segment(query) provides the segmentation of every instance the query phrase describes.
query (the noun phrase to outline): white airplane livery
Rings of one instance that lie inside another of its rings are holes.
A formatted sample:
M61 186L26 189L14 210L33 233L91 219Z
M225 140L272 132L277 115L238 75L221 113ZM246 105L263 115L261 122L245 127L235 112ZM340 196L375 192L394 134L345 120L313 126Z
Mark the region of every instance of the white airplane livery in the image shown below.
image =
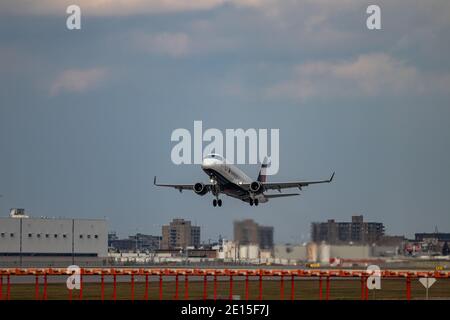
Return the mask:
M213 207L222 206L222 200L219 198L222 193L228 196L239 199L250 204L250 206L258 206L259 203L264 203L270 201L268 199L300 195L297 193L281 193L281 189L292 188L297 188L301 191L303 187L313 184L329 183L333 180L334 172L328 180L308 181L276 182L267 182L266 169L268 164L266 158L263 162L257 179L253 180L238 168L232 164L227 162L225 158L218 154L211 154L204 158L201 166L203 170L210 178L210 183L206 184L199 182L192 184L159 184L154 176L154 185L162 187L173 187L181 192L184 190L192 190L197 194L202 196L209 192L215 197L213 201ZM278 190L280 194L266 194L270 190Z

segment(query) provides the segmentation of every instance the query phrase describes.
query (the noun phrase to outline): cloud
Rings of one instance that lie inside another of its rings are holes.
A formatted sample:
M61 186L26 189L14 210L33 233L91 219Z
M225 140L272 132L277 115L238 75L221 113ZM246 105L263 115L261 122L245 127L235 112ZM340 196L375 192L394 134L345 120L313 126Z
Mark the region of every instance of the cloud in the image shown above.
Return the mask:
M445 54L450 49L450 42L443 40L450 30L450 19L446 19L450 8L450 1L440 0L410 6L406 0L396 2L380 0L383 30L370 33L365 26L366 3L356 0L333 1L329 0L198 0L194 1L178 0L81 0L77 2L86 16L105 15L114 16L106 19L95 17L86 26L87 33L83 33L82 47L88 46L100 65L103 52L109 51L115 57L120 42L127 51L143 52L153 56L134 55L128 60L120 60L120 69L143 58L148 61L158 55L178 58L197 56L216 59L207 62L220 61L209 72L208 79L214 79L216 66L226 68L222 73L229 73L229 78L238 80L242 87L249 86L258 93L269 87L267 96L286 96L303 99L321 96L363 95L376 96L383 90L389 94L428 92L436 91L448 83L448 76L438 74L449 70L448 60ZM25 14L47 14L52 13L64 18L66 5L73 1L17 1L8 0L0 2L0 12L16 11ZM41 58L39 65L44 61L58 69L43 50L33 50L32 42L27 42L20 50L33 53L35 59ZM152 14L215 9L209 13L166 16L156 19L142 17L146 14ZM136 15L136 17L116 20L115 15ZM54 25L50 24L43 32L47 35L53 31ZM269 70L260 70L256 67L261 63L267 64ZM75 58L72 52L66 56L71 64ZM201 72L210 65L206 63L195 71ZM373 54L369 52L385 52L385 54ZM240 91L235 88L229 91L236 93ZM250 91L241 90L243 96ZM3 63L3 67L9 68L8 63ZM109 25L105 21L117 21ZM64 20L59 27L65 28ZM107 27L98 29L99 24ZM435 84L434 89L427 82Z
M160 54L164 55L168 55L172 57L180 57L185 55L189 53L190 49L191 39L187 34L183 33L170 33L166 32L162 33L150 34L140 32L138 33L134 33L132 37L135 45L140 49L150 53Z
M92 68L90 69L68 69L63 72L55 79L50 88L50 93L52 96L57 95L63 92L82 93L90 90L98 86L102 82L106 79L107 73L107 69L103 68Z
M228 3L239 7L258 6L262 4L265 0L78 0L75 4L81 7L83 14L106 16L110 15L119 16L138 14L152 14L191 11L209 10ZM75 3L71 0L43 0L39 1L31 0L24 0L20 1L14 0L8 0L0 2L0 12L12 14L65 14L65 9L70 5Z
M185 12L210 10L222 6L232 6L236 8L254 8L259 10L269 17L280 17L295 7L299 8L312 7L318 8L322 11L331 12L336 12L351 6L356 6L361 0L341 0L337 2L333 0L298 0L290 1L268 0L194 0L190 1L186 0L78 0L74 2L73 0L4 0L0 2L0 12L4 14L35 15L56 15L65 14L66 8L70 5L75 4L79 6L84 14L99 16L121 16L141 14L153 14Z
M140 31L132 31L120 36L122 41L127 41L130 39L132 46L140 51L158 55L165 55L174 58L178 58L190 55L202 55L220 52L221 53L233 51L243 45L239 40L231 36L221 34L213 24L204 20L196 20L185 27L183 32L158 32L152 33Z
M282 97L303 100L316 97L326 98L368 96L415 94L421 94L433 92L446 92L450 86L450 74L428 74L420 71L413 66L409 66L403 61L394 58L384 53L360 54L356 59L349 61L332 62L322 61L310 62L294 66L294 76L290 80L278 83L270 87L267 91L267 97Z

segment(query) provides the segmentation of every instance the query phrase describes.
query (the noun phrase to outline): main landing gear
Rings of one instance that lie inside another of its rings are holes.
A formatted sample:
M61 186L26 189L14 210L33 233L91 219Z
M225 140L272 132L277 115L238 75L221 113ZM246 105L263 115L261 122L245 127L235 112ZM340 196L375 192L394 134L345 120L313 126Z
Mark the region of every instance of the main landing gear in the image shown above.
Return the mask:
M213 205L214 207L218 206L221 207L222 205L222 200L220 199L214 199L213 201Z
M252 205L258 206L259 202L259 201L258 199L254 199L254 200L250 198L249 201L250 206L254 206Z

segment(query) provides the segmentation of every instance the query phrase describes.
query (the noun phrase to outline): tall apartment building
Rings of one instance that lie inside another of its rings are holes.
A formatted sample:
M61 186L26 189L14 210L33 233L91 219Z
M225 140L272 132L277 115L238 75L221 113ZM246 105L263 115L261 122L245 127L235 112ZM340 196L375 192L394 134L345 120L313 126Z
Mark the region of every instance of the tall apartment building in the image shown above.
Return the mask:
M189 246L198 247L200 246L200 226L195 226L190 223L192 222L182 219L173 219L169 225L162 226L162 234L161 249L166 249L185 248Z
M352 222L336 222L335 220L331 219L326 222L318 223L312 223L311 228L312 242L320 242L324 241L330 244L338 244L351 242L361 244L370 244L379 241L384 235L384 224L377 222L364 222L362 215L357 216L352 216Z
M259 247L262 249L272 249L274 245L274 228L271 226L258 226L258 233Z
M257 224L254 220L250 219L239 221L234 221L234 240L237 244L242 245L257 244L262 249L273 249L273 240L274 228L270 226L261 226Z

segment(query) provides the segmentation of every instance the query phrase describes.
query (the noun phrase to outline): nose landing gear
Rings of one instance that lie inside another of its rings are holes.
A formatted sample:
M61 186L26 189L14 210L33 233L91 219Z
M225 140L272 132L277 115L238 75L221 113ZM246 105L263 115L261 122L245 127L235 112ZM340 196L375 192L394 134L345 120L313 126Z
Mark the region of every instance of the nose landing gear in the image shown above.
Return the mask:
M259 202L259 200L257 199L251 199L250 197L249 202L250 206L254 206L252 205L258 206Z
M213 205L214 207L218 206L221 207L222 205L222 200L220 199L214 199L213 201Z

